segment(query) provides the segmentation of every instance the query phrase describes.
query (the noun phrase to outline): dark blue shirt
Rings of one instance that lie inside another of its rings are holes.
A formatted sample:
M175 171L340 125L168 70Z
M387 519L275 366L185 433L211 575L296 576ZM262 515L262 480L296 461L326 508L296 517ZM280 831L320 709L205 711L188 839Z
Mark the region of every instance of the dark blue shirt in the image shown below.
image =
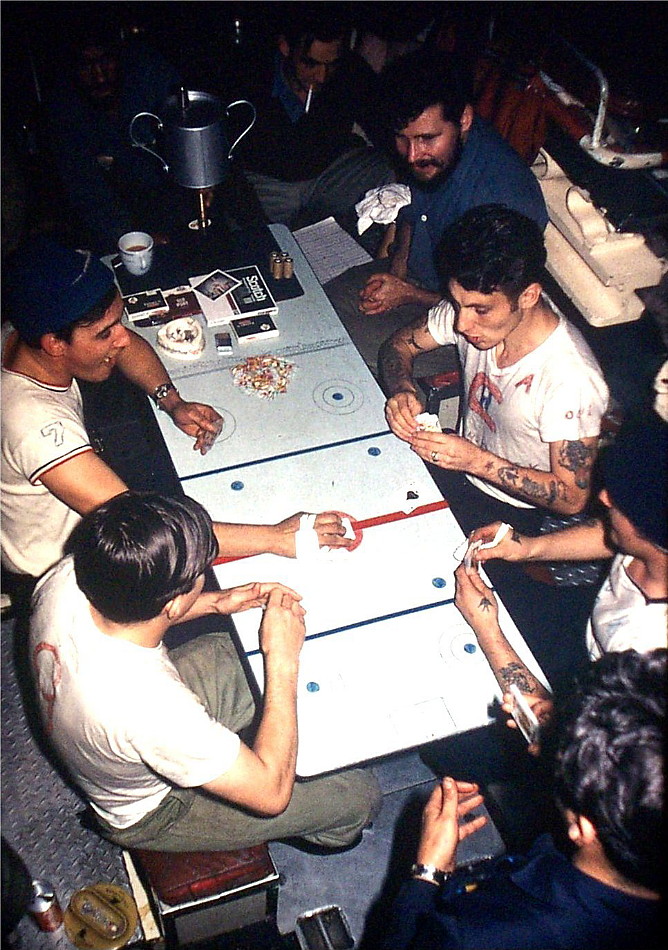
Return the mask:
M475 116L459 161L449 178L434 191L422 189L416 184L411 185L412 202L400 211L399 222L410 222L413 230L408 261L408 275L421 285L433 291L439 290L439 281L434 262L434 254L444 230L470 208L490 203L500 203L534 219L543 230L548 222L548 214L539 184L531 169L506 141L485 121Z
M527 855L512 861L501 861L490 878L468 892L456 875L441 891L429 883L412 880L405 883L393 907L393 920L382 946L384 950L563 950L652 950L659 945L660 901L635 897L600 882L579 870L556 849L550 835L539 837Z

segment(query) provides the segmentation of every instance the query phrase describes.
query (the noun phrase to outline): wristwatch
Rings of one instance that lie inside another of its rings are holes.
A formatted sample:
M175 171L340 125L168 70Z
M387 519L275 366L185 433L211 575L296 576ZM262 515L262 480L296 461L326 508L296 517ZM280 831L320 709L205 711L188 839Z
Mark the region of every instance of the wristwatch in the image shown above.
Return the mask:
M170 381L157 386L151 394L151 398L155 401L156 405L160 408L160 402L172 391L176 391L175 385Z
M451 876L451 872L447 872L433 865L429 865L417 863L412 865L411 871L411 875L414 879L421 880L440 886L444 884Z

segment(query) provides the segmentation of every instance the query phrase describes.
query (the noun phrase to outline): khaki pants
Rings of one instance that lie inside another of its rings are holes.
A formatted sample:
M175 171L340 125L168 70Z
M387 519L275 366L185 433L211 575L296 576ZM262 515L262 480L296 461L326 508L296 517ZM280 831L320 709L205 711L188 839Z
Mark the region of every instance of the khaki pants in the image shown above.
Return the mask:
M117 830L98 819L103 835L123 848L143 848L166 851L235 850L268 841L297 837L324 847L338 848L353 843L363 829L377 814L381 801L380 789L374 775L364 769L352 769L329 776L295 784L291 801L286 810L277 817L259 817L199 789L174 788L155 810L128 829ZM255 704L233 642L228 633L212 633L200 637L171 651L170 656L185 683L196 693L212 716L237 733L249 727L255 715Z

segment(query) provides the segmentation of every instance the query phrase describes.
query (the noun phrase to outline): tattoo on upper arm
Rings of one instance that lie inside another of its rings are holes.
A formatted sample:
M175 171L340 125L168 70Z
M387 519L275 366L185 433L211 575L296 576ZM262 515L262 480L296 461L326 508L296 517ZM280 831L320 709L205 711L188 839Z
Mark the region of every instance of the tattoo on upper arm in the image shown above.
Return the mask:
M512 683L516 684L522 693L531 694L537 692L537 685L536 681L532 675L522 663L514 661L501 668L498 675L502 687L505 692Z
M422 351L424 348L416 339L415 329L413 329L410 334L408 342L414 347L418 350Z
M588 489L590 485L590 475L596 452L594 446L586 446L580 439L568 442L564 442L560 449L558 461L561 466L574 474L577 487L584 489Z

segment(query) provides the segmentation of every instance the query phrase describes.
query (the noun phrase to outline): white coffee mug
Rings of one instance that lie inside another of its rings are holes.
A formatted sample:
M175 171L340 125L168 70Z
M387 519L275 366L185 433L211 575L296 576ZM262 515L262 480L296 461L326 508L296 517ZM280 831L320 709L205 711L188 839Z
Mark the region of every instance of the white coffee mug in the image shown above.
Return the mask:
M148 233L136 231L126 233L119 239L118 248L124 265L131 274L140 276L148 272L151 266L153 253L153 239Z

